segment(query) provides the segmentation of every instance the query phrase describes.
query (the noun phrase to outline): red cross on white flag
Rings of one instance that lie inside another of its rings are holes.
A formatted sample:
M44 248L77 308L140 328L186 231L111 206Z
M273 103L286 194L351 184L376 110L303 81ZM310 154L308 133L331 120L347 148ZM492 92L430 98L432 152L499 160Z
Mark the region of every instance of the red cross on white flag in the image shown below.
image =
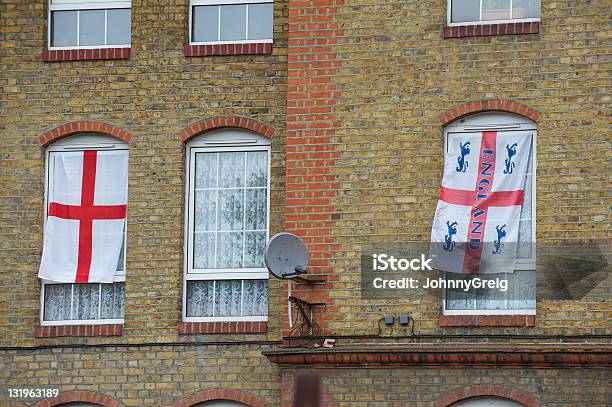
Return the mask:
M40 278L57 282L86 283L113 283L123 241L127 206L127 185L128 153L125 149L117 151L94 151L52 152L50 158L48 197L49 202L45 227L43 253L39 273Z
M449 135L441 191L433 223L430 254L433 266L444 271L473 274L483 274L509 272L514 270L520 215L533 134L529 131L507 131L505 132L456 133Z

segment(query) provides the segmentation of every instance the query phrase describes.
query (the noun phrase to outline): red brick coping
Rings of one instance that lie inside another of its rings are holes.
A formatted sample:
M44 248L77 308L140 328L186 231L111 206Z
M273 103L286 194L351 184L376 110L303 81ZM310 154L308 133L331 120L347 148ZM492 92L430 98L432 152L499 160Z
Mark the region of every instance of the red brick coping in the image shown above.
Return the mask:
M460 104L444 112L437 117L441 125L447 125L454 121L471 114L490 111L499 111L513 113L526 117L535 122L540 118L541 112L525 104L513 100L505 99L483 99L481 100L471 101Z
M201 45L186 45L183 50L186 57L224 56L229 55L267 55L272 54L273 47L273 43L246 43L242 44L223 44Z
M90 325L67 325L45 326L36 326L34 332L34 336L37 338L68 337L98 337L121 336L123 335L123 324L94 324Z
M307 365L311 367L353 367L358 366L362 368L398 367L459 368L515 368L519 367L540 368L612 367L612 346L608 345L595 346L587 345L574 346L544 345L499 345L495 344L481 345L413 345L406 346L349 346L330 349L307 349L289 348L262 352L271 362L283 366Z
M133 136L126 130L106 123L95 121L73 121L75 122L66 123L44 133L38 137L38 141L41 145L45 146L69 136L80 133L89 132L100 133L112 136L129 144Z
M474 385L466 387L454 389L444 394L435 401L434 407L448 407L459 401L475 397L486 396L495 396L516 401L528 407L540 407L541 403L534 395L516 388L490 384Z
M271 139L275 132L275 129L266 123L250 118L231 114L229 115L210 117L206 119L198 121L187 126L179 133L179 137L185 142L200 134L214 129L232 127L237 128L241 128L253 131Z
M123 48L110 48L88 49L58 50L52 50L44 49L43 51L42 58L44 62L80 61L81 60L110 60L129 59L131 48L127 47Z
M174 405L174 407L189 407L199 403L215 400L229 400L239 402L254 407L270 407L270 405L264 401L259 399L251 394L236 390L228 389L211 389L209 390L204 390L198 391L178 401Z
M52 407L62 405L71 402L84 402L93 403L105 407L124 407L124 405L107 395L89 391L61 391L60 395L56 398L43 400L36 403L31 407Z
M218 322L179 322L178 329L179 334L209 334L232 333L267 333L267 321L220 321Z
M514 23L486 24L471 25L445 26L442 33L444 38L457 38L483 36L510 35L523 34L535 34L539 33L540 22L516 22Z

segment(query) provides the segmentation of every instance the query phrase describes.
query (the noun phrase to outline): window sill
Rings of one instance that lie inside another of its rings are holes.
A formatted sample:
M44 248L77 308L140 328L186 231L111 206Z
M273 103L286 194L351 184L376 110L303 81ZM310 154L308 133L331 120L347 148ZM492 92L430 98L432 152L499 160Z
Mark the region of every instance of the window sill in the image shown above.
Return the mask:
M37 338L68 337L98 337L119 336L123 336L123 324L95 324L91 325L65 325L43 326L38 326L35 328L34 335Z
M72 61L87 60L110 60L129 59L131 48L127 47L128 48L106 48L84 49L56 50L51 50L47 49L43 50L43 62L50 62Z
M506 35L529 34L535 34L539 33L540 22L518 22L514 23L486 24L451 26L445 26L443 30L443 38L455 38L470 37L487 36Z
M244 43L242 44L223 44L201 45L186 45L184 48L184 53L185 57L223 56L228 55L267 55L272 54L273 44L271 43Z
M439 319L439 326L442 327L535 327L535 315L441 315Z
M178 327L178 333L182 335L189 334L203 334L242 333L248 333L259 334L267 332L267 321L220 321L218 322L179 322Z

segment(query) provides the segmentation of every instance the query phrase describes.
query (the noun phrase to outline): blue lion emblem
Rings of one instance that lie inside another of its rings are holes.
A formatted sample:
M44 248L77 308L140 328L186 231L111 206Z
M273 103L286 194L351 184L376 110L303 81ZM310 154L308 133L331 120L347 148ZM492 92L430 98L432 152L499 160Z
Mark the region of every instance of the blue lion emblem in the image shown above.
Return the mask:
M445 251L452 252L455 246L455 242L452 239L453 236L457 234L457 222L450 223L450 221L447 221L446 224L448 229L448 233L445 237L445 243L443 244L443 248Z
M466 172L466 171L468 167L468 162L465 158L466 156L470 154L470 147L469 149L470 142L468 141L464 144L460 142L460 155L457 159L458 163L458 167L456 167L456 171L459 172Z
M505 223L501 228L498 224L496 227L497 237L497 240L493 241L495 249L492 253L493 254L501 254L502 252L503 245L502 240L506 235L506 231L503 229L507 226L506 225Z
M507 143L506 148L508 156L505 160L505 168L503 171L504 174L512 174L515 164L516 163L512 162L512 158L517 154L517 143L515 143L511 146Z

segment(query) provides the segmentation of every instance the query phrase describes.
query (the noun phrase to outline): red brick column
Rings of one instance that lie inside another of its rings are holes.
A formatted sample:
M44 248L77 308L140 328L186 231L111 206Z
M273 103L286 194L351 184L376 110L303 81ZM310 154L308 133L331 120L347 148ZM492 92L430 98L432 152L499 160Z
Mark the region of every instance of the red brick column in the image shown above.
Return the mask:
M332 80L341 64L335 51L335 46L343 33L335 17L344 0L298 0L289 3L288 91L287 100L286 195L285 230L303 238L310 251L309 275L324 275L328 282L325 286L307 286L295 284L293 294L307 301L328 303L323 314L320 309L315 310L314 318L325 332L328 327L326 320L335 312L328 295L333 277L333 256L338 247L331 233L337 215L332 203L339 186L332 169L340 155L333 144L336 131L340 124L335 112L336 103L341 94ZM285 307L284 311L285 331L287 335L287 311Z

